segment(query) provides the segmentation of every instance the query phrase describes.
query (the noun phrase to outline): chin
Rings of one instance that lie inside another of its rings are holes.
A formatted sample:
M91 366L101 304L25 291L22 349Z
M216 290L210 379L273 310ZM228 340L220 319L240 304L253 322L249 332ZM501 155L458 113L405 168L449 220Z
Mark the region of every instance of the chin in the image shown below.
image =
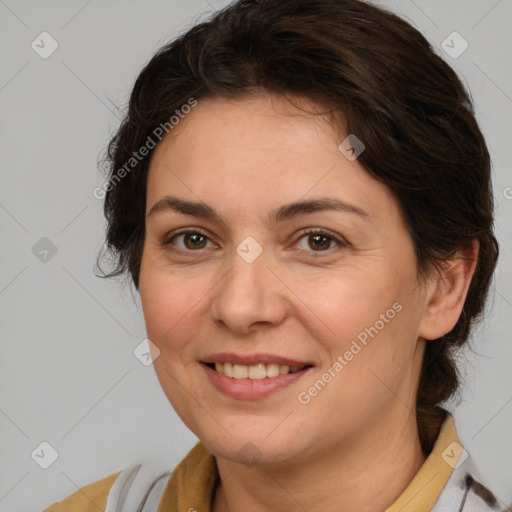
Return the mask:
M211 431L206 435L200 431L196 435L210 452L215 456L248 466L259 464L270 464L283 463L300 456L307 449L306 445L301 448L302 441L283 429L281 432L272 432L272 429L256 432L246 429L238 432L232 436L223 430L213 436Z

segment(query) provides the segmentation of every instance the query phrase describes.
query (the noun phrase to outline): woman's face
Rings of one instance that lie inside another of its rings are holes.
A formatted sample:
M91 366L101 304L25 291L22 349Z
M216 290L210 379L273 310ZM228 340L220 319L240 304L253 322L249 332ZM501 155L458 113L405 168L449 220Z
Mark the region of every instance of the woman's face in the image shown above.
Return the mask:
M355 443L379 430L379 441L411 417L424 346L419 340L426 296L418 281L413 244L390 189L370 176L357 161L346 157L338 147L343 140L323 115L308 115L279 97L263 96L250 99L203 99L155 148L148 175L146 233L140 275L140 291L148 337L161 351L153 363L164 392L183 421L215 455L233 460L295 461L325 453L345 443ZM287 375L285 366L306 368ZM214 362L225 375L206 365Z

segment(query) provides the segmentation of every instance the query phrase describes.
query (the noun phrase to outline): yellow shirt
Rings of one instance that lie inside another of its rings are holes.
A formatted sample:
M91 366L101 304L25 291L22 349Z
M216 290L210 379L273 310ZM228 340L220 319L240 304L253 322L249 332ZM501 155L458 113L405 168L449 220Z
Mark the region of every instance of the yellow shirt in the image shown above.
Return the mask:
M394 503L385 512L426 512L431 510L448 480L462 452L462 446L458 437L453 418L449 413L446 417L432 451L414 478ZM215 459L199 441L174 470L168 481L156 512L178 512L194 509L204 512L210 511L213 498L219 477ZM47 508L44 512L93 512L104 511L109 492L120 471L82 488L62 501Z

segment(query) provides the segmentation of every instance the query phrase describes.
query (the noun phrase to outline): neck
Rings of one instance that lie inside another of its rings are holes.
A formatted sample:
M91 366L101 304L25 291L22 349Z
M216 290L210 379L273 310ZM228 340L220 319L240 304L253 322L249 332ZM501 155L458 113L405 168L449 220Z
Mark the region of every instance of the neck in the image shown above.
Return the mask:
M422 452L415 415L402 406L379 421L357 433L357 438L330 448L327 452L297 463L291 464L242 466L227 459L217 458L220 482L216 490L212 510L214 512L230 512L240 510L251 512L287 512L292 509L313 512L327 511L346 512L356 510L363 512L384 511L393 504L411 481L427 458Z

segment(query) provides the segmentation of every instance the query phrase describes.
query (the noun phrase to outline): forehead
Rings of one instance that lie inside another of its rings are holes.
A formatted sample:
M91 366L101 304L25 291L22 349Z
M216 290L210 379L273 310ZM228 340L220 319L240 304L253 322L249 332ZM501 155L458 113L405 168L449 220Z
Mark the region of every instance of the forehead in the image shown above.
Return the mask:
M310 105L306 100L294 99L298 106L280 96L266 94L233 99L218 97L200 99L196 107L188 114L183 116L155 149L155 159L164 150L172 148L178 151L184 146L194 145L194 153L186 156L193 158L206 157L220 157L227 150L232 154L254 152L262 154L266 152L284 152L292 148L294 153L309 153L321 149L330 149L343 134L335 134L331 116L322 107Z
M390 189L370 176L357 160L349 161L337 148L346 135L341 128L335 129L332 118L322 108L309 105L296 107L282 97L265 95L241 99L211 98L199 100L197 106L174 127L157 146L152 157L148 179L148 212L154 202L167 193L189 199L218 205L219 210L236 204L246 212L273 209L283 203L314 196L335 197L348 202L364 205L366 211L380 207L382 213L385 209L383 200L392 208L396 207Z

